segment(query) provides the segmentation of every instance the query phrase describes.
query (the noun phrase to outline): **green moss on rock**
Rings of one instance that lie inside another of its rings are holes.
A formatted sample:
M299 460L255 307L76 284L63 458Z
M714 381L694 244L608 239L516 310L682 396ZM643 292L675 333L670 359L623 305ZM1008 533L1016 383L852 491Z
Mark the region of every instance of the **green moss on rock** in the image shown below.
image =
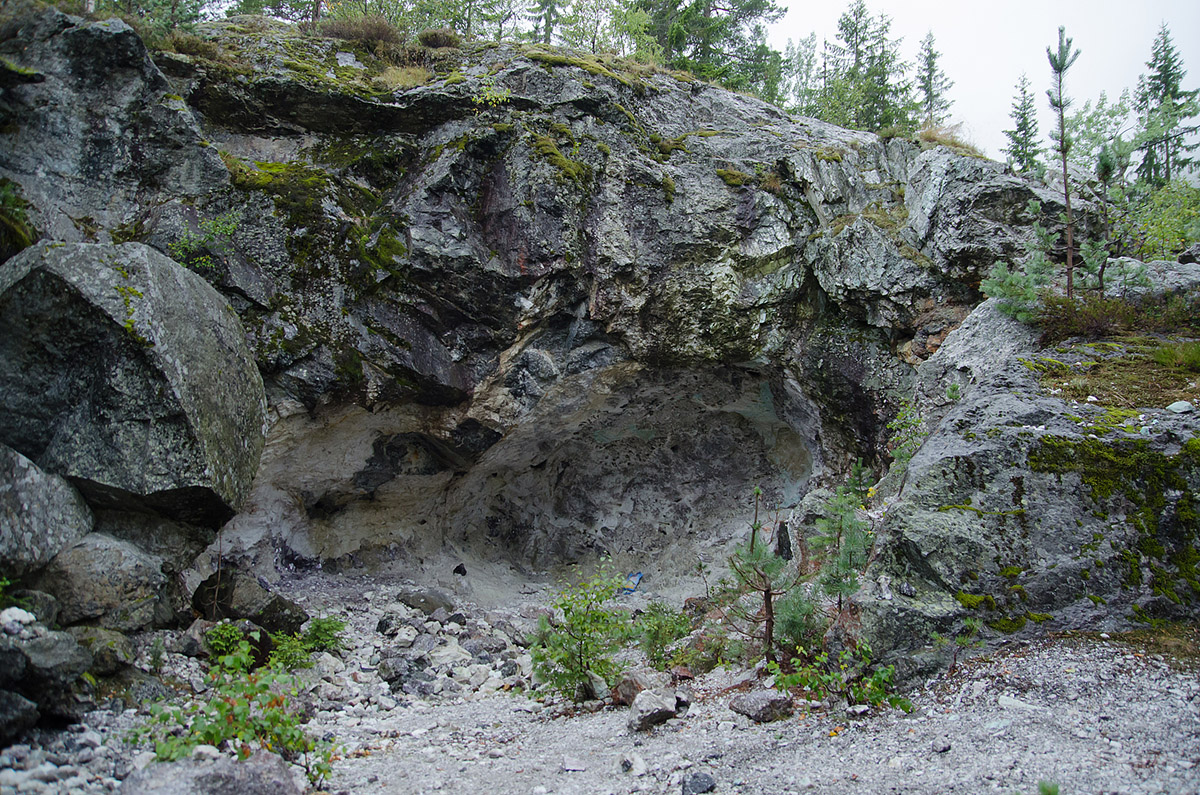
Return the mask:
M1124 586L1137 589L1145 582L1143 566L1151 566L1150 588L1155 594L1181 604L1200 598L1200 585L1195 576L1196 545L1200 537L1200 523L1191 486L1200 476L1200 439L1190 439L1174 457L1153 449L1148 439L1107 439L1045 436L1029 453L1029 466L1033 471L1057 474L1077 473L1093 501L1108 509L1106 515L1125 514L1127 523L1138 535L1131 548L1113 550L1125 568Z

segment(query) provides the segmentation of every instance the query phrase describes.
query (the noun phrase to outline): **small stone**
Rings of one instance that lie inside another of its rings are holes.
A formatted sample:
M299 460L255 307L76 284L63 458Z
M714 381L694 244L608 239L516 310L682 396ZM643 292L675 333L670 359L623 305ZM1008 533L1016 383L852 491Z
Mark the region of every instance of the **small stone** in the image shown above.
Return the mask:
M219 759L222 755L219 749L211 745L202 744L196 746L192 752L192 758L199 760L214 760Z
M683 780L682 789L683 795L700 795L704 793L712 792L716 788L716 783L713 777L707 773L703 772L699 772L687 777Z
M674 692L666 689L642 690L634 699L631 708L631 715L627 723L630 731L645 731L658 724L663 723L677 715L677 700Z
M946 753L952 748L951 743L948 737L942 736L933 740L931 744L931 750L935 753Z
M566 772L581 772L586 771L587 768L585 763L581 760L574 757L564 756L561 766L561 769Z
M10 623L15 623L21 625L27 625L35 622L36 618L33 614L16 606L7 608L0 612L0 624L6 625Z
M634 777L640 777L645 775L648 771L648 767L644 759L639 754L624 754L617 765L622 773L626 773Z
M1000 695L997 704L1004 709L1015 709L1040 712L1045 710L1045 708L1025 702L1015 698L1005 695Z
M1190 402L1181 400L1173 403L1166 407L1168 411L1178 414L1183 414L1195 411L1195 406Z

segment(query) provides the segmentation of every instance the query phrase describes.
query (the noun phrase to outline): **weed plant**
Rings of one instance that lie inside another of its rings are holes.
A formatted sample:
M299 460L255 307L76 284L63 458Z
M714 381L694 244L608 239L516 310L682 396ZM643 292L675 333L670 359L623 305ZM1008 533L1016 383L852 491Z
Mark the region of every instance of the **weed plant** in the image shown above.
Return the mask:
M268 750L303 768L313 788L320 788L331 771L332 745L316 741L302 729L300 713L289 707L289 700L299 697L299 681L277 665L252 671L253 660L250 642L243 638L229 652L218 657L209 674L210 691L205 700L178 706L161 703L153 705L148 722L131 733L133 742L153 745L157 761L175 761L189 757L197 745L205 744L233 751L241 758L249 757L257 747Z
M689 620L684 614L661 602L653 602L637 620L636 629L640 647L650 661L652 666L659 670L667 670L674 660L671 650L671 644L685 636L691 628Z

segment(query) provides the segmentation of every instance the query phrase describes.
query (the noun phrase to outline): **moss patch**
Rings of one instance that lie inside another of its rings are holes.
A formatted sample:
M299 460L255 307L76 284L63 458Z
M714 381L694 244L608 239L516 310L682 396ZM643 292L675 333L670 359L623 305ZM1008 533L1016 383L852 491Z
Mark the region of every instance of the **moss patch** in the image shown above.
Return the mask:
M20 185L6 178L0 178L0 263L30 246L38 239L39 235L28 217L28 210L32 205L23 197Z
M1091 498L1109 515L1125 514L1127 524L1138 533L1133 548L1114 550L1125 569L1124 587L1139 587L1147 580L1142 568L1149 567L1151 592L1185 605L1200 597L1200 585L1195 567L1200 557L1195 549L1200 538L1200 517L1191 485L1200 477L1200 438L1190 439L1174 457L1151 449L1150 441L1139 439L1110 440L1044 436L1029 453L1029 466L1033 471L1059 474L1078 473Z
M732 169L719 169L716 170L717 175L730 187L740 187L754 182L754 177L747 173Z
M582 182L590 178L591 170L587 164L569 159L561 152L554 138L546 135L534 136L533 145L534 151L558 169L561 179Z

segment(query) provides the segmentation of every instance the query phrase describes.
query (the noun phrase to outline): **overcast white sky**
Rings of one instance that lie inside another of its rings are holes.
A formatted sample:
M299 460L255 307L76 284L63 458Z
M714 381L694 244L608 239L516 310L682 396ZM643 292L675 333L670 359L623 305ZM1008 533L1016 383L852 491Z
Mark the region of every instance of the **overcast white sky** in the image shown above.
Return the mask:
M892 17L892 38L902 37L901 56L914 62L922 38L932 30L945 74L955 83L950 92L952 122L963 122L963 135L992 158L1003 160L1000 149L1008 144L1002 130L1012 127L1009 115L1016 84L1022 72L1027 73L1037 98L1043 138L1051 126L1045 92L1051 79L1045 47L1057 44L1057 28L1063 24L1081 55L1067 75L1066 94L1075 100L1074 110L1104 91L1114 100L1124 88L1134 89L1139 75L1145 73L1154 39L1162 22L1166 22L1187 70L1184 89L1200 88L1200 0L1001 0L987 4L938 0L868 0L867 7L872 14ZM800 39L815 31L819 48L822 38L836 39L836 22L850 1L776 0L790 11L770 32L770 44L782 50L788 38Z

